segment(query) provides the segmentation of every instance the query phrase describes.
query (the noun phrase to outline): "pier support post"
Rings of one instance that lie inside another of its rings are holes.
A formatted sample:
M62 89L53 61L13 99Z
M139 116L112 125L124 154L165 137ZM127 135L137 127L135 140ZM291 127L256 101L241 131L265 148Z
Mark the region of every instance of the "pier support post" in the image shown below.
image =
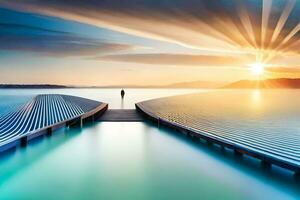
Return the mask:
M193 141L198 141L198 138L193 134L192 133L191 138Z
M50 127L46 129L48 130L47 131L46 136L51 136L52 134L52 128Z
M262 168L267 170L271 169L271 163L268 162L264 160L262 160L261 163Z
M25 136L21 138L20 141L21 146L23 147L27 146L27 136Z
M242 157L244 155L236 149L234 149L234 152L235 156L240 157Z
M212 146L213 144L210 140L206 140L206 142L208 146Z
M192 137L192 134L189 132L184 130L180 131L185 135L190 138Z
M294 173L294 177L297 182L300 181L300 171L295 171Z
M222 145L221 146L221 151L224 152L226 151L225 147Z
M188 133L190 138L192 139L190 140L197 141L198 141L198 137L193 133Z
M79 127L82 128L83 124L83 120L80 116L79 123Z
M78 118L72 120L66 123L66 127L67 126L71 127L69 128L74 127L78 127L82 128L83 124L83 120L82 117L78 117Z

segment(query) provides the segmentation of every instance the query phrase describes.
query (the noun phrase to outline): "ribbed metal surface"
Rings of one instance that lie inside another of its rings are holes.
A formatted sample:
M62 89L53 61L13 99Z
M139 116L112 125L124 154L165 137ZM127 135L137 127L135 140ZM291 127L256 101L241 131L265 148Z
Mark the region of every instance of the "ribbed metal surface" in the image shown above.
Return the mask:
M300 167L300 128L299 124L300 114L300 91L296 90L278 91L249 91L234 91L212 92L165 98L138 103L137 106L149 115L157 119L160 118L164 120L197 133L205 135L229 144L258 153L264 157L279 160L294 166Z
M18 108L13 108L10 112L6 112L0 116L0 146L10 141L25 135L30 134L44 128L49 127L58 123L78 117L96 108L103 103L91 100L73 96L61 95L49 94L51 95L39 95L33 98L25 104L18 106Z

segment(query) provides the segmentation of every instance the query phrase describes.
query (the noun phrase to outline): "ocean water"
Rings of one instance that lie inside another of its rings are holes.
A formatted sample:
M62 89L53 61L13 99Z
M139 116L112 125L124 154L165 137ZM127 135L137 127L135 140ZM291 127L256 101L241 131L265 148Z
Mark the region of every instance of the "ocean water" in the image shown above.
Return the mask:
M203 91L205 90L193 89L139 89L125 89L125 97L121 102L120 93L120 89L0 89L0 109L2 104L6 104L11 100L13 104L16 102L22 102L35 95L42 94L61 94L72 95L91 99L104 102L109 104L109 108L114 109L131 109L135 108L135 103L140 101L149 100L154 98L165 97L182 94L194 93L195 92ZM9 99L9 101L6 100Z
M131 199L147 200L160 199L232 199L263 199L300 199L300 183L294 179L290 172L275 168L271 171L262 169L256 160L245 157L241 159L235 158L231 151L222 151L216 147L210 147L200 142L194 142L179 134L169 129L158 127L151 123L129 122L99 122L92 124L87 124L81 129L60 129L51 136L30 142L26 148L19 148L0 156L0 199L6 200L63 199ZM152 98L197 92L207 92L194 90L178 90L136 89L126 90L125 100L121 101L119 91L115 89L65 89L61 90L0 90L0 104L3 110L9 97L12 104L18 105L35 94L42 93L55 93L81 96L109 103L111 108L134 108L134 103Z

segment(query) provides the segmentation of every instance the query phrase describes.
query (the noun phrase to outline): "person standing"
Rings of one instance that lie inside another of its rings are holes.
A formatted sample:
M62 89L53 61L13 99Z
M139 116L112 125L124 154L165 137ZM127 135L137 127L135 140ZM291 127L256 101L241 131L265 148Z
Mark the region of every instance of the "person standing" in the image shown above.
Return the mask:
M123 88L121 91L121 98L124 98L125 94L125 92Z

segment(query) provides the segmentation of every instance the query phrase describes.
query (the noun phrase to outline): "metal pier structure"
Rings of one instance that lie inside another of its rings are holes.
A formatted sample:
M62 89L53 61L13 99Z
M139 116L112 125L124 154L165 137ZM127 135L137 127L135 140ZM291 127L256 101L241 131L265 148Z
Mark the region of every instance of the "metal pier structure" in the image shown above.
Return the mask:
M297 124L299 113L299 107L293 108L289 107L288 110L293 113L282 117L283 113L277 99L270 98L268 103L268 93L266 96L263 109L255 104L246 105L252 97L245 93L240 94L232 92L208 92L210 93L184 95L141 102L136 104L136 109L149 119L161 126L166 126L176 130L195 139L203 139L209 144L217 144L223 148L232 149L237 156L247 155L261 160L262 166L270 169L273 164L292 171L299 177L300 169L300 130ZM282 101L287 103L287 98ZM227 98L229 102L225 102Z
M15 109L0 116L0 152L1 152L20 145L26 145L28 141L42 135L51 135L54 130L64 126L82 126L83 121L93 120L103 114L108 109L108 104L96 101L78 97L65 95L50 94L48 95L38 95L32 98L31 100Z

